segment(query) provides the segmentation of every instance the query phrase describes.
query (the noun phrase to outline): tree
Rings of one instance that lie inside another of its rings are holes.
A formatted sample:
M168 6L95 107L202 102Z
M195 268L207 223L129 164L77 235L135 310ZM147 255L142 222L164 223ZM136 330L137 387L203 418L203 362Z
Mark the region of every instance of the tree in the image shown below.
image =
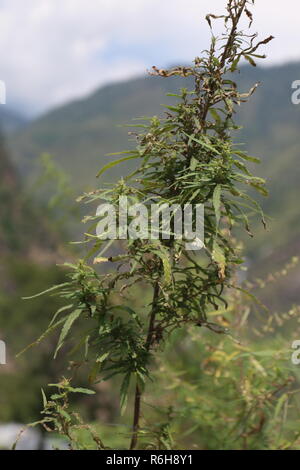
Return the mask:
M92 242L93 246L86 257L75 265L68 265L71 270L69 281L50 290L65 298L68 304L57 312L49 328L49 332L62 324L62 328L55 356L65 343L68 335L75 322L82 322L80 344L85 345L85 355L92 363L89 379L92 384L99 377L105 381L115 375L122 375L121 396L121 408L125 410L130 382L135 380L135 392L132 434L130 448L135 449L138 445L141 411L141 400L147 381L151 376L151 364L157 350L169 337L174 330L190 325L209 329L218 334L231 334L226 328L209 320L209 312L227 304L225 296L226 289L233 288L240 289L234 284L233 275L236 267L243 263L233 233L236 227L243 226L251 237L247 211L258 213L264 223L264 217L259 205L246 191L247 186L266 196L264 179L253 176L246 162L258 162L234 143L231 133L238 128L233 119L236 106L246 101L256 89L256 85L246 93L239 92L233 76L243 58L255 67L255 60L266 56L258 54L258 49L269 42L273 36L258 42L255 34L239 31L239 22L244 15L248 19L250 29L253 19L249 8L255 1L229 0L223 16L207 15L206 19L212 31L211 46L189 66L179 66L168 70L153 68L152 75L164 77L193 77L194 90L181 89L174 97L176 101L173 106L167 106L164 118L154 117L136 126L140 131L133 134L137 142L136 148L122 153L122 157L106 165L99 173L99 177L112 166L134 158L139 163L134 173L108 188L94 191L83 196L84 201L110 204L119 219L120 213L120 197L127 197L130 205L154 203L160 207L165 204L181 207L188 203L193 205L192 226L196 226L196 204L205 206L204 248L200 253L188 251L184 240L175 237L176 216L172 215L172 228L166 230L162 221L159 226L159 238L126 239L123 232L121 252L116 254L118 242L104 240L90 233L84 242ZM133 308L132 301L138 285L146 291L152 289L152 298L145 307L145 298ZM112 264L113 271L99 274L87 261L97 254L93 264ZM219 38L213 35L212 20L221 19L225 22L225 33ZM86 219L94 221L89 231L93 231L100 216L91 216ZM112 256L104 257L105 251L115 245Z

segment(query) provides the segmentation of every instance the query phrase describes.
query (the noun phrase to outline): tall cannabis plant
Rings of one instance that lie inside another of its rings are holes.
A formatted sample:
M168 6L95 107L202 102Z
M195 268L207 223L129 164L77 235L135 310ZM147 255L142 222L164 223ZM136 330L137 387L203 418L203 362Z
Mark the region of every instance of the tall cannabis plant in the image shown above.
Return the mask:
M163 345L172 331L190 325L207 328L219 334L228 333L223 327L210 321L209 312L227 304L224 295L228 288L235 287L232 278L235 267L243 262L233 240L232 229L242 225L251 236L247 213L255 211L264 219L259 204L246 193L249 187L265 195L264 180L251 174L246 162L258 162L232 142L231 132L239 129L233 121L236 106L246 101L255 90L256 84L248 93L240 93L234 79L239 63L244 60L255 66L255 59L266 57L258 54L259 47L268 43L273 37L260 41L255 40L258 35L239 31L239 23L244 15L252 25L252 13L248 10L255 1L229 0L223 16L207 15L206 19L212 31L211 46L189 66L176 67L169 70L154 68L151 74L162 77L189 77L193 79L193 90L181 89L175 97L174 106L167 106L164 118L154 117L137 126L139 133L134 133L137 143L136 149L124 152L122 157L106 165L99 173L99 177L112 166L133 159L139 164L136 171L116 184L84 195L86 202L110 203L114 208L116 215L120 215L120 197L126 196L130 204L166 204L182 207L186 204L203 204L205 208L204 247L200 253L186 250L185 240L176 238L172 229L155 238L126 239L128 234L119 234L123 242L106 241L91 232L86 237L93 245L87 257L76 265L68 265L71 269L69 282L53 288L69 303L57 312L49 331L63 325L55 355L65 343L75 321L80 322L85 355L91 364L90 381L105 380L117 374L122 376L121 395L121 409L125 408L130 382L135 381L132 437L130 446L132 450L138 446L141 412L141 400L157 348ZM152 299L147 303L147 295L138 302L131 303L139 284L145 292L152 289ZM225 32L221 37L214 37L212 21L220 18L224 20ZM93 257L95 264L111 264L113 269L103 274L88 263ZM104 258L105 251L109 246L114 256ZM196 225L196 211L192 211L193 225ZM91 216L95 226L100 216Z

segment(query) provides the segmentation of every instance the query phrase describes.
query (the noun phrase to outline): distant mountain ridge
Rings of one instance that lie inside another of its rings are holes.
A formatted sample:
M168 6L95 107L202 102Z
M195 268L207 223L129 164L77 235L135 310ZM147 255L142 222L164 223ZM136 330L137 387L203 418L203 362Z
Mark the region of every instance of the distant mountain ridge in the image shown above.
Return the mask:
M18 259L26 258L35 261L42 262L52 257L52 255L57 253L58 245L58 239L54 235L41 211L37 210L34 203L29 201L25 196L20 178L10 159L2 136L0 139L0 253L2 261L4 255L14 256Z
M29 121L29 119L20 113L10 108L9 106L1 104L0 107L0 128L5 135L18 131L24 128Z
M190 88L189 79L147 77L141 77L129 81L115 84L101 88L87 97L57 108L35 120L24 128L10 136L9 145L15 163L27 184L31 182L35 174L36 162L42 152L52 153L66 172L71 175L73 183L79 193L85 188L93 188L102 183L96 180L95 175L98 171L111 157L104 157L108 153L126 149L133 144L128 143L128 128L121 125L128 123L134 124L132 118L163 114L162 103L170 103L171 99L166 97L167 92L175 92L182 86ZM256 81L262 84L247 104L241 106L236 121L245 128L237 135L237 140L244 143L250 154L262 157L262 165L256 168L256 173L267 178L270 189L271 197L263 202L266 209L274 219L272 223L272 244L268 232L262 233L258 244L251 242L254 251L261 250L268 253L288 240L292 229L294 235L300 232L300 222L298 214L298 202L300 195L299 181L300 175L299 157L300 143L299 131L300 123L300 106L293 105L291 101L292 90L291 86L293 81L300 78L300 62L265 68L244 66L237 77L241 90L248 91ZM124 163L107 174L106 178L115 179L128 173L129 167Z

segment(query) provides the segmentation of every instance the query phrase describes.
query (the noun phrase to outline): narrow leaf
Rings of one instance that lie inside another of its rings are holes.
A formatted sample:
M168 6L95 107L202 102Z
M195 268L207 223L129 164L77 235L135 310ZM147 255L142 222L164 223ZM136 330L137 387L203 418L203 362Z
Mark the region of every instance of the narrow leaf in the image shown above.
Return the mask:
M222 189L221 185L217 185L215 188L213 195L213 204L215 212L216 220L216 224L218 229L218 227L220 222L221 214L221 209L220 211L221 203L221 193Z
M125 376L123 382L121 386L120 395L120 399L121 415L123 415L126 409L128 397L128 390L130 383L131 374L129 371Z
M103 167L96 176L99 177L106 171L111 168L125 161L138 158L140 156L138 155L133 155L131 156L122 158L109 163L103 166Z
M73 311L68 317L62 329L58 343L57 347L55 351L54 358L56 358L58 352L62 346L67 335L73 324L78 318L83 310L77 310Z

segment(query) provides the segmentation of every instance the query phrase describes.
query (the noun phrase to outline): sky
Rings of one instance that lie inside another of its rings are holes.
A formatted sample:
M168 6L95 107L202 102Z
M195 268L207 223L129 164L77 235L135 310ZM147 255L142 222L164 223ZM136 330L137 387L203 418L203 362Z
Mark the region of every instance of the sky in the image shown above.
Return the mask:
M209 28L204 18L207 13L223 14L226 0L28 0L0 0L0 79L6 83L7 93L7 105L21 109L28 115L33 116L75 98L79 98L108 83L126 79L142 74L153 65L166 66L176 63L188 63L209 45ZM268 57L264 65L300 60L299 0L256 0L256 6L251 8L256 18L254 28L263 37L272 34L276 38L268 47Z

